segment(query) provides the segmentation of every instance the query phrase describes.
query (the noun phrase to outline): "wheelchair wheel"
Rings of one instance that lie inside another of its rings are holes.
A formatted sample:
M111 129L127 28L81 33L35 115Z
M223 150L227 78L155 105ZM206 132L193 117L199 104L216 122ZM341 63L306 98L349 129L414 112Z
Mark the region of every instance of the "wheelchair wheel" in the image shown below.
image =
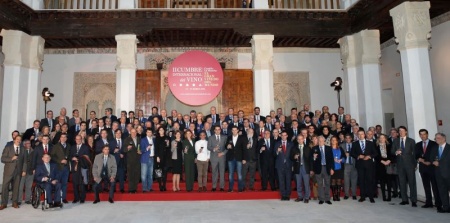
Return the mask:
M41 193L40 189L35 186L34 188L33 186L31 201L33 208L37 209L38 208L40 203Z

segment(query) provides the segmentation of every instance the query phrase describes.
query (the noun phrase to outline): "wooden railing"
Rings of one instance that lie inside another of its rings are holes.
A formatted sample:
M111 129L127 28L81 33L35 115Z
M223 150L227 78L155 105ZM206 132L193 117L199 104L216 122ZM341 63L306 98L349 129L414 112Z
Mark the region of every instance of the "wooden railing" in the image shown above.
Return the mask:
M118 9L118 0L45 0L44 3L44 9Z
M249 8L251 0L237 0L136 0L137 8Z
M268 0L269 2L269 6L270 8L279 9L341 9L340 4L340 0Z

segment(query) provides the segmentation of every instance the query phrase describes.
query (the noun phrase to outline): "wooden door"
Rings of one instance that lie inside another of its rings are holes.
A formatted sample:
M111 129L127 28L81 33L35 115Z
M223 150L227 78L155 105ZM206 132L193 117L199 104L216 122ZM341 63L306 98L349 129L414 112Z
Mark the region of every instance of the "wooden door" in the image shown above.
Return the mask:
M224 82L222 90L222 112L227 112L228 108L233 108L236 114L239 110L243 110L245 115L253 114L254 103L253 78L253 74L252 70L230 70L224 70Z
M146 118L151 114L151 108L154 106L160 108L161 92L161 75L160 70L137 70L136 73L136 97L135 95L136 111L142 109Z

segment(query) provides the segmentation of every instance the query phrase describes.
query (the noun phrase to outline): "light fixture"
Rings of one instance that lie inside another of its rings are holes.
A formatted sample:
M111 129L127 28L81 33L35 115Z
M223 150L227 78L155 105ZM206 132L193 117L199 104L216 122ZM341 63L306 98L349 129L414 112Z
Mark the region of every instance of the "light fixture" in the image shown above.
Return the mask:
M334 87L334 90L337 91L338 106L341 107L340 100L340 92L342 89L343 81L341 77L337 77L330 85L332 87Z
M52 100L50 99L55 96L54 95L54 94L50 92L48 88L46 86L42 91L43 100L45 103L44 113L45 115L47 111L46 106L47 108L47 102Z

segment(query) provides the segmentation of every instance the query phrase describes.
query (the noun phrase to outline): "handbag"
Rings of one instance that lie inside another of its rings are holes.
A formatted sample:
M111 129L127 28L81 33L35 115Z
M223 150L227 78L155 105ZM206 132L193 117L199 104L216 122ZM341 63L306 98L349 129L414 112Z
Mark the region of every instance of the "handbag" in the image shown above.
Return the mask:
M155 178L161 178L162 176L162 169L160 168L158 168L154 170L155 174Z
M387 166L386 167L386 173L390 175L397 175L397 165L394 163L392 163Z

